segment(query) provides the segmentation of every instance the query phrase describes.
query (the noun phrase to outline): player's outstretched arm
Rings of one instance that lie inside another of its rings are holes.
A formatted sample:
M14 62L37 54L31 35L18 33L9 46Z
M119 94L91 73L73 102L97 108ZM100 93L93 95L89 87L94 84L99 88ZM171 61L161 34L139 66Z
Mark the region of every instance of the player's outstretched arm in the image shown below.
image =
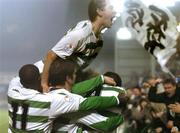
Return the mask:
M92 92L97 89L101 87L98 87L104 83L104 79L103 76L100 75L91 79L80 82L74 85L73 85L72 89L72 93L78 94L82 96L86 96L86 94L89 94L87 93Z
M114 85L116 84L114 80L111 78L106 76L100 75L96 77L85 81L80 82L76 84L72 87L72 92L76 94L78 94L82 96L86 96L86 94L90 93L88 92L92 92L94 91L103 88L99 86L105 84L103 83L107 84Z
M61 115L61 114L74 112L83 111L101 110L104 110L111 107L116 106L119 104L119 100L118 97L113 96L111 97L104 97L96 96L92 97L84 98L82 96L75 94L52 94L51 92L50 97L53 99L51 107L52 111L51 114L52 116Z
M92 96L94 97L89 97L87 98L79 104L79 110L81 111L96 110L102 110L115 106L119 104L119 102L118 98L114 96L110 97L104 97L96 96Z

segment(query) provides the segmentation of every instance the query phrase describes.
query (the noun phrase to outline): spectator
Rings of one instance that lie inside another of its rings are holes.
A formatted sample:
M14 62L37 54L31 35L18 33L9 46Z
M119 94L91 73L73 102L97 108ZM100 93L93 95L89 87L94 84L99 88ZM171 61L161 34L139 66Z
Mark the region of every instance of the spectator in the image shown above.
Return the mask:
M176 102L180 102L180 87L179 89L176 85L176 82L172 79L167 79L163 80L163 86L165 91L161 93L157 94L156 91L157 93L157 86L160 82L162 80L156 79L158 80L154 80L151 84L151 85L148 95L149 100L153 102L165 103L167 107L171 104L175 104ZM167 116L169 121L168 120L167 127L171 129L172 127L177 126L180 130L180 116L176 113L174 113L168 108Z

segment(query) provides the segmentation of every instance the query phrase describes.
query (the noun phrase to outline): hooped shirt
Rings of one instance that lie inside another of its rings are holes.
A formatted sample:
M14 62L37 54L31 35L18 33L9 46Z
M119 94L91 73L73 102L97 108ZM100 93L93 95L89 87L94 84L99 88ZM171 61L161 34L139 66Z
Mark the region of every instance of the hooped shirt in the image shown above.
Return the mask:
M88 66L92 61L94 59L95 59L101 49L103 45L103 43L101 35L97 38L94 33L92 29L92 24L89 20L85 20L78 23L74 28L70 29L67 33L52 49L52 51L58 55L60 57L64 59L68 59L71 60L76 63L79 68L84 68Z

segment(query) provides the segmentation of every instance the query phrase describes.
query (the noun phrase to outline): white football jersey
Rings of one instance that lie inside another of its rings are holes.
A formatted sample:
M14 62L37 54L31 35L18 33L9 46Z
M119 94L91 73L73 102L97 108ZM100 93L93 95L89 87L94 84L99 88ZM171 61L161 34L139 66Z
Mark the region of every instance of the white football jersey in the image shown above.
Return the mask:
M64 59L68 59L73 61L74 62L78 65L78 67L84 68L89 65L92 60L95 59L103 45L103 42L101 36L100 36L97 38L94 33L92 29L92 24L90 21L86 20L87 21L82 21L77 24L74 28L70 29L67 33L52 49L52 51L58 55L60 57Z

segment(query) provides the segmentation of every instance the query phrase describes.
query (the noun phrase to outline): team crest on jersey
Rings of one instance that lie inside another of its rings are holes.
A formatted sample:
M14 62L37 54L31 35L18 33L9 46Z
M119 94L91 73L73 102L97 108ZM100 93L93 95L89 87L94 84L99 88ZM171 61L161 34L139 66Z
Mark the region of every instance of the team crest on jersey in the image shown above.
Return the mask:
M73 49L73 45L71 44L69 44L68 47L69 49Z
M72 49L74 48L72 44L68 44L68 46L67 44L64 50L68 53L74 50Z
M64 98L65 101L70 102L71 101L69 96L66 95Z

